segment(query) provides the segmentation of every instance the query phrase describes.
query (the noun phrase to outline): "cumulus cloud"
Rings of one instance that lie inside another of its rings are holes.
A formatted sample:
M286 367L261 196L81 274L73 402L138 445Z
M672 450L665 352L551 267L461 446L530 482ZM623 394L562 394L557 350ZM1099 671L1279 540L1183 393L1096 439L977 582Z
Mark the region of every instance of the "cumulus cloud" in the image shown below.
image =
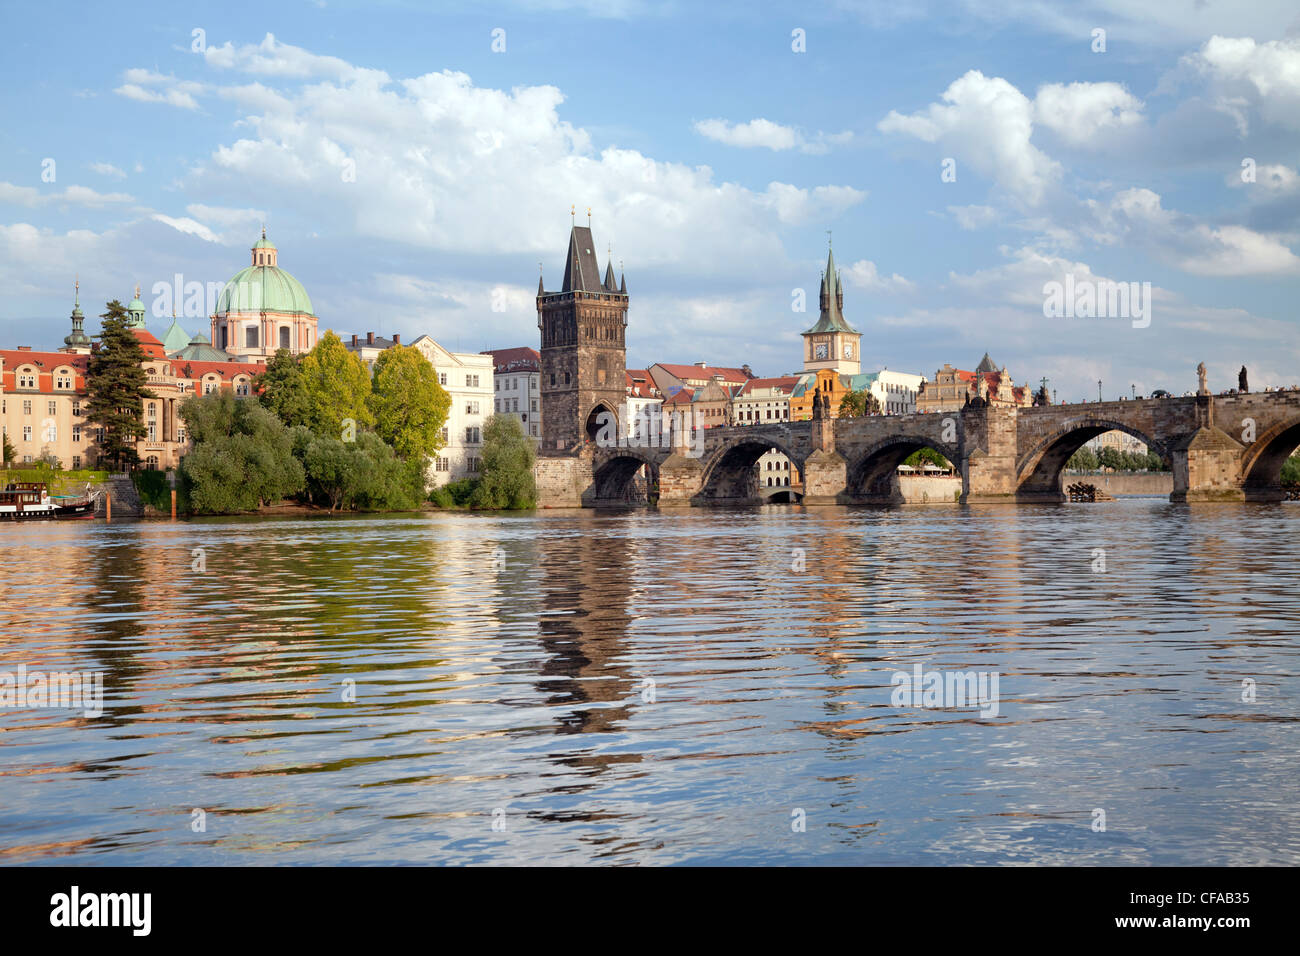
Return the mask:
M1216 84L1220 108L1236 110L1239 117L1246 104L1256 105L1265 121L1300 129L1300 38L1259 42L1250 37L1228 37L1216 35L1205 42L1200 50L1185 57L1184 63L1206 75Z
M1097 148L1104 140L1104 134L1138 126L1143 122L1143 103L1117 82L1075 82L1068 84L1054 83L1040 87L1034 101L1034 117L1036 122L1050 129L1068 145Z
M913 283L896 272L886 277L880 274L874 261L862 259L841 270L843 278L852 286L875 291L892 292L905 292L913 289Z
M1062 167L1031 143L1035 111L1033 102L1007 80L972 70L953 82L942 95L942 101L909 115L892 110L877 126L881 132L906 135L941 146L957 163L958 178L964 165L998 184L1006 194L1025 206L1038 205L1060 178Z
M0 182L0 202L10 203L27 207L34 207L46 205L71 204L96 207L116 203L130 202L133 198L127 193L100 193L88 187L73 185L58 191L47 191L34 187L19 186L8 182Z
M107 162L94 162L88 167L93 171L102 175L120 179L125 178L126 174L123 170Z

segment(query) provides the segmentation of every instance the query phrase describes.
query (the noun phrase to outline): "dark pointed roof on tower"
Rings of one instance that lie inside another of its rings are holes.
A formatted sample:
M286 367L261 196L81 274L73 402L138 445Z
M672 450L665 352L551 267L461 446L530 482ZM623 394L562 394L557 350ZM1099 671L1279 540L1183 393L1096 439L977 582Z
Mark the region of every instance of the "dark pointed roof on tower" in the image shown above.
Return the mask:
M996 373L999 369L991 359L987 351L977 367L976 371L980 373Z
M612 268L612 259L607 261L607 267L603 284L604 288L611 293L618 292Z
M859 333L847 322L842 313L842 289L840 277L835 267L832 250L828 250L828 263L822 280L820 297L821 307L818 323L802 334L833 332Z
M573 225L572 229L561 292L583 291L597 293L605 291L602 286L590 228Z

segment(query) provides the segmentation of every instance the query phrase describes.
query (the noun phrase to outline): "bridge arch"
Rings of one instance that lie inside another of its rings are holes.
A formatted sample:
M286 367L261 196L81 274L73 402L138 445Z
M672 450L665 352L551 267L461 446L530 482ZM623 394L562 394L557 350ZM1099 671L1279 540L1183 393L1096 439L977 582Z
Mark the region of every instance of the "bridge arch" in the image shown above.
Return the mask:
M593 460L593 478L588 497L588 504L599 506L613 506L651 503L656 493L659 476L659 458L645 449L629 448L608 449ZM637 475L645 467L645 488L638 488Z
M1279 423L1266 430L1248 449L1243 457L1241 471L1244 492L1247 500L1280 500L1284 497L1280 478L1282 466L1287 459L1300 445L1300 416Z
M1087 442L1108 431L1115 430L1123 432L1146 444L1149 450L1157 454L1169 467L1173 464L1166 444L1130 424L1119 420L1088 416L1081 416L1065 422L1051 434L1031 447L1018 461L1016 469L1017 497L1062 500L1061 476L1067 462Z
M601 401L594 405L589 411L586 417L584 428L585 437L591 441L597 441L604 432L605 439L616 438L618 434L619 423L618 418L618 410L605 401ZM608 419L601 416L608 413Z
M849 462L846 471L846 494L849 500L860 503L900 503L904 500L899 483L898 468L914 452L928 447L942 455L958 469L962 458L956 446L923 435L901 434L886 437L870 445Z
M780 440L760 434L756 435L741 435L730 439L706 455L702 465L702 478L699 498L710 502L733 501L756 501L763 497L756 466L762 455L774 450L786 456L802 475L805 460L803 456L796 453Z

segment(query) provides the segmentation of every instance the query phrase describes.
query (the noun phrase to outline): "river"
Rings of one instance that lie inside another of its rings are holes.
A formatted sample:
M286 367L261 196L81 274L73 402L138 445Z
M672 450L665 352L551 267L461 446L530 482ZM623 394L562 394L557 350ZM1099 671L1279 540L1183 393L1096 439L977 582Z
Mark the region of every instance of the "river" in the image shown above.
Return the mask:
M630 864L1300 864L1299 684L1300 508L1295 505L1180 506L1152 498L1092 505L717 510L315 517L0 525L0 671L91 671L103 677L103 714L51 707L0 709L0 862L81 864L477 863ZM897 698L896 680L925 672L996 675L996 707Z

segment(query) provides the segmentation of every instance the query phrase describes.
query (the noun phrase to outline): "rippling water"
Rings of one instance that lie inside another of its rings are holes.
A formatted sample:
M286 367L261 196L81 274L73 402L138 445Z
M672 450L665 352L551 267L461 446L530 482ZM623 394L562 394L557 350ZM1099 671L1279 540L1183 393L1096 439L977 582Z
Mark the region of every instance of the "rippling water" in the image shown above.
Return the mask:
M106 708L99 718L68 709L0 710L0 861L91 864L450 863L1227 864L1300 862L1300 777L1297 762L1300 506L1196 507L1144 499L1058 507L695 510L688 513L548 513L535 516L449 515L0 526L0 669L101 670ZM928 670L998 672L1000 713L891 705L891 676L918 663ZM1254 680L1256 700L1243 702L1243 679ZM1094 831L1094 809L1105 810L1105 832ZM806 570L790 570L800 548Z

